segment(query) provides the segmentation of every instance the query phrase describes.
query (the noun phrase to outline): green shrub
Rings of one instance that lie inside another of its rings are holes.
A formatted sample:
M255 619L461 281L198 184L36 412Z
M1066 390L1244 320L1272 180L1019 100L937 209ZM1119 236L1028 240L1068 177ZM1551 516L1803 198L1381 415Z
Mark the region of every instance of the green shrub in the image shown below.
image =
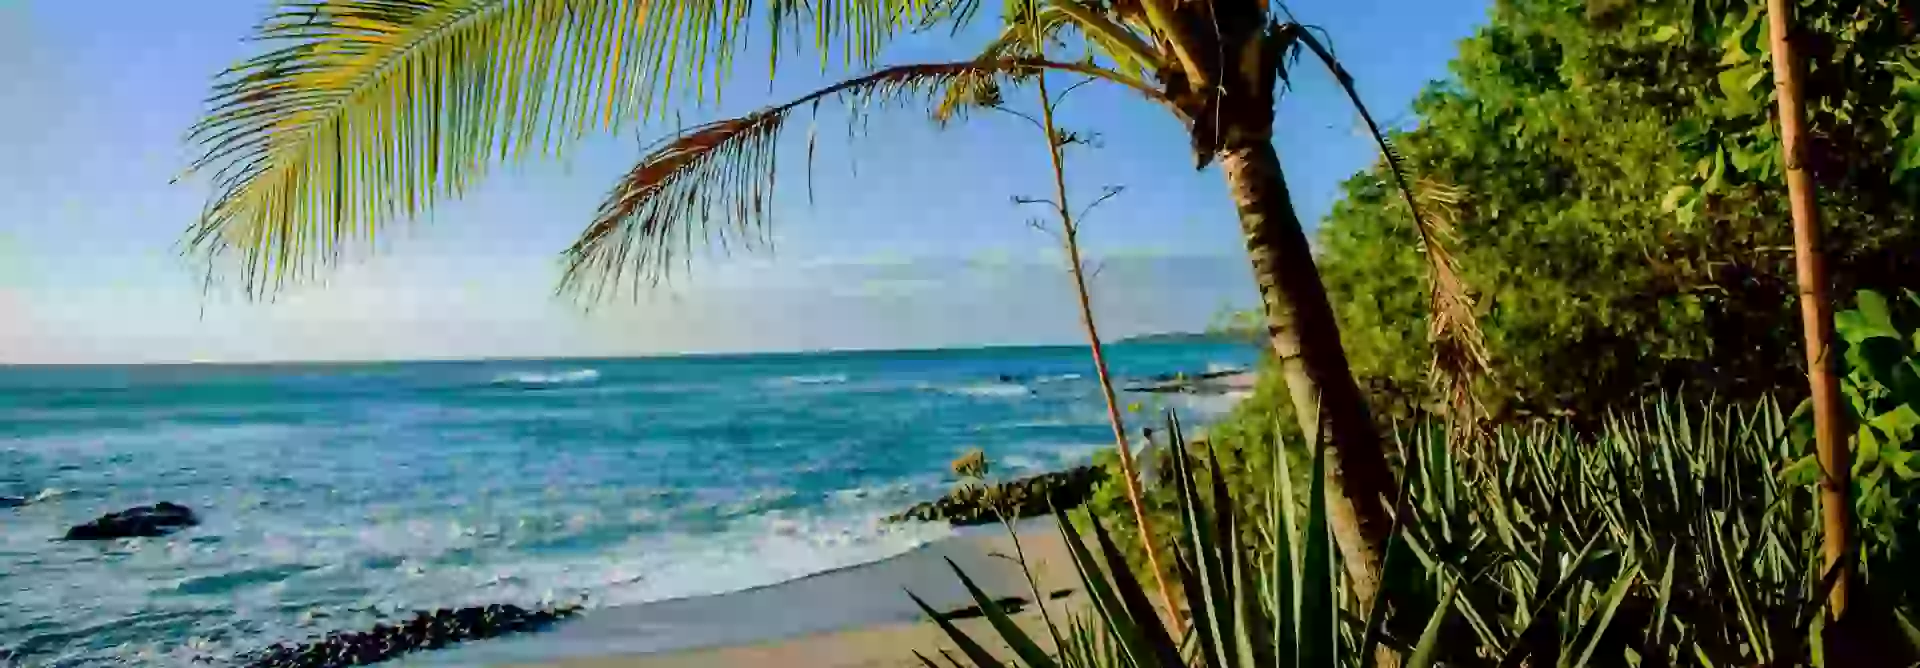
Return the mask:
M1342 643L1377 635L1372 642L1409 655L1434 620L1445 630L1430 657L1446 665L1501 665L1507 659L1527 665L1820 665L1826 593L1833 583L1822 578L1815 496L1812 486L1785 473L1801 451L1790 437L1788 416L1770 402L1736 405L1666 398L1609 417L1595 434L1566 422L1495 430L1471 464L1455 458L1438 426L1404 430L1397 441L1406 494L1383 585L1393 614L1347 614L1337 626ZM1276 517L1310 517L1319 508L1317 487L1276 438L1258 448L1242 447L1238 462L1273 464L1263 486L1227 466L1227 452L1196 445L1166 463L1177 475L1150 495L1165 502L1156 529L1190 562L1195 518L1206 518L1216 544L1232 544L1247 564L1290 559ZM1914 655L1905 638L1886 630L1905 628L1913 602L1892 557L1864 570L1861 589L1877 600L1854 609L1873 620L1869 646L1890 661ZM1118 543L1105 529L1129 524L1131 516L1114 514L1075 520L1075 531ZM1868 556L1915 540L1913 527L1866 534ZM1206 515L1196 515L1185 478L1197 489L1212 490ZM1179 587L1191 601L1197 581L1182 576ZM1109 554L1131 554L1116 543ZM1264 460L1246 454L1264 448Z
M1597 429L1611 408L1680 388L1744 402L1775 394L1790 406L1804 394L1804 368L1795 302L1795 271L1772 103L1762 1L1636 2L1573 0L1502 0L1476 34L1462 41L1448 81L1435 83L1419 97L1396 145L1424 176L1461 188L1465 195L1450 247L1474 296L1496 375L1479 389L1495 416L1572 415L1583 429ZM1836 292L1920 287L1920 134L1911 131L1920 120L1920 57L1903 14L1888 0L1850 3L1799 3L1796 18L1809 46L1808 132L1816 144L1824 248ZM1348 180L1342 199L1318 229L1319 267L1334 304L1353 368L1377 402L1407 410L1427 398L1427 268L1399 197L1377 169ZM1606 21L1590 12L1605 5Z
M1899 588L1904 596L1911 596L1920 578L1908 575L1904 550L1913 544L1920 529L1920 465L1920 441L1915 438L1920 426L1920 295L1907 291L1900 302L1891 302L1877 292L1860 291L1855 308L1835 314L1835 326L1841 350L1841 385L1850 424L1855 427L1850 442L1852 455L1852 488L1856 521L1867 549L1863 567L1886 585ZM1810 402L1802 402L1792 418L1799 459L1786 473L1794 484L1813 485L1820 474L1812 443L1813 428Z

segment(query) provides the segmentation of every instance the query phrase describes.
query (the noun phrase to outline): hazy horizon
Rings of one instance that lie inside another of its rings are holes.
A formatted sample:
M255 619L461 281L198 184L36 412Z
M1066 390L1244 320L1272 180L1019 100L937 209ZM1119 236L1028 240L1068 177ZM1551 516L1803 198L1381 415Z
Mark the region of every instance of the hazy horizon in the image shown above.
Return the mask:
M198 360L133 362L0 362L0 368L39 367L188 366L237 366L338 365L404 363L553 362L664 360L683 358L733 358L801 356L847 354L929 353L976 350L1028 350L1090 347L1083 337L1076 341L965 344L925 347L790 349L746 351L695 351L648 353L621 355L553 355L549 356L376 358L302 359L269 359L238 361ZM1126 340L1159 334L1202 334L1202 328L1182 331L1145 332L1112 337L1102 336L1104 346L1127 345L1166 345L1170 344L1130 342ZM1223 341L1216 345L1237 345L1237 343ZM1247 347L1258 347L1258 343L1248 342Z

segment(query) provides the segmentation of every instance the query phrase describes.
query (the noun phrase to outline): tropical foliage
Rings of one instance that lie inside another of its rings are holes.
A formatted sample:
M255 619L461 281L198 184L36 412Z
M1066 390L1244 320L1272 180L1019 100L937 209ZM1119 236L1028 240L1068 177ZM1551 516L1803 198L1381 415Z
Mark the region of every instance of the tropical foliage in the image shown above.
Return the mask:
M1715 666L1857 665L1864 657L1827 643L1822 612L1832 580L1818 568L1819 526L1814 487L1781 475L1796 453L1786 414L1769 402L1743 406L1666 399L1608 419L1599 434L1586 434L1567 423L1500 430L1490 438L1484 463L1451 457L1443 425L1430 424L1399 439L1403 492L1382 607L1343 615L1332 609L1343 594L1327 539L1319 475L1300 476L1277 440L1265 443L1273 469L1256 472L1225 467L1215 448L1172 437L1171 475L1156 491L1183 528L1176 538L1185 614L1194 626L1185 640L1158 629L1163 612L1151 609L1122 556L1126 551L1097 517L1060 522L1090 594L1096 627L1070 632L1105 637L1120 647L1106 662L1059 664L1112 666L1367 665L1386 651L1410 665ZM1877 665L1907 665L1913 658L1910 597L1898 589L1870 605L1865 644ZM1056 666L1035 641L1017 665ZM1260 475L1264 493L1234 493L1232 480ZM1016 627L994 624L1008 646L1023 647ZM1881 569L1867 569L1868 591L1883 592ZM1104 562L1083 544L1082 534L1092 534ZM970 665L1001 665L969 655ZM1902 528L1908 542L1920 528Z
M875 63L885 40L912 25L950 15L950 0L862 0L822 3L685 0L297 0L283 3L257 28L262 52L219 75L208 102L210 109L190 134L203 151L192 166L210 177L215 191L199 224L188 235L192 246L237 275L246 289L258 293L309 277L354 245L371 243L383 226L425 212L436 200L461 195L497 163L531 154L556 154L589 131L619 128L662 114L675 100L712 98L732 71L737 56L753 47L771 54L771 67L798 44L809 44L824 62L834 53L858 67Z
M1478 385L1497 418L1569 414L1590 430L1621 400L1679 388L1747 400L1778 391L1791 402L1804 392L1790 236L1777 144L1769 116L1773 95L1762 2L1741 0L1664 3L1507 0L1495 4L1489 24L1463 43L1450 80L1433 85L1415 104L1417 124L1393 137L1410 164L1460 188L1459 216L1451 230L1457 263L1473 293L1494 372ZM1837 294L1920 287L1920 171L1920 52L1908 17L1891 1L1799 4L1808 62L1809 121L1826 232L1825 249ZM1323 275L1333 295L1354 368L1378 405L1404 414L1435 408L1443 399L1427 388L1425 259L1399 241L1410 232L1384 172L1356 175L1320 231Z
M1344 594L1321 488L1323 457L1314 458L1306 512L1297 512L1292 504L1270 504L1273 513L1258 520L1256 532L1241 529L1217 461L1210 462L1213 484L1202 485L1183 457L1175 457L1169 481L1179 513L1179 577L1185 597L1175 615L1191 616L1190 634L1173 632L1167 610L1155 607L1098 518L1089 521L1100 555L1096 556L1063 513L1056 520L1090 602L1091 620L1052 634L1063 639L1058 657L1024 631L956 566L955 572L990 619L995 633L1024 666L1171 668L1190 666L1333 666L1355 661L1367 666L1382 637L1343 625L1339 602ZM953 665L1004 666L985 646L919 603L964 654L965 663L946 656ZM1447 608L1441 605L1418 639L1410 666L1431 666ZM1290 478L1283 469L1269 487L1271 495L1291 496ZM1268 535L1270 543L1258 551L1243 540L1253 535ZM1169 428L1175 449L1187 448L1176 425ZM919 656L925 665L938 667L929 657Z
M1897 586L1906 591L1920 586L1920 580L1908 574L1902 559L1915 540L1915 526L1920 524L1920 451L1920 357L1920 294L1906 292L1898 302L1873 291L1860 291L1854 308L1836 313L1836 327L1842 349L1842 391L1847 401L1848 424L1853 425L1852 498L1857 516L1873 519L1858 528L1867 535L1864 565L1883 585ZM1810 485L1818 478L1818 465L1813 453L1813 427L1808 402L1803 402L1793 416L1794 437L1802 457L1784 473L1791 482Z

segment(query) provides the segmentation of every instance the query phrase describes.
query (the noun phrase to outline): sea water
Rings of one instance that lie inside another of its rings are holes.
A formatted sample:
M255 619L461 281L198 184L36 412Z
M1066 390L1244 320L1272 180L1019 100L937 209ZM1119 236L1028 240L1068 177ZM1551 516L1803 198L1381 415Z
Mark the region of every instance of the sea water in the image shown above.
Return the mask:
M384 616L443 606L584 601L591 608L742 590L885 558L948 535L945 525L884 525L878 519L950 487L947 462L970 446L986 449L998 475L1011 476L1085 463L1112 438L1085 348L1051 347L658 358L316 364L0 367L0 495L35 498L22 508L0 508L0 665L49 666L217 664L274 642L369 626ZM204 523L168 537L101 542L60 542L66 528L112 511L160 501L190 505ZM1245 345L1112 345L1113 373L1124 379L1252 364L1255 352ZM1218 411L1224 402L1176 405L1187 413ZM1123 397L1153 407L1156 395Z

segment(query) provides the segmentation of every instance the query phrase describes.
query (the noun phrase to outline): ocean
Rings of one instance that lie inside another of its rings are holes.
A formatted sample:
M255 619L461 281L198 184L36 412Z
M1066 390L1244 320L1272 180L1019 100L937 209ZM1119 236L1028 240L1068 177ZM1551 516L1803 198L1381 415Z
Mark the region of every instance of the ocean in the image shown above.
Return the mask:
M0 514L0 662L25 666L214 665L275 642L370 626L384 615L456 605L585 601L590 610L737 591L891 557L950 535L944 524L883 525L878 518L948 489L947 462L968 447L983 447L1001 477L1081 465L1112 440L1090 361L1083 346L653 358L241 365L0 367L0 495L36 498ZM1109 346L1112 369L1120 380L1252 365L1255 350L1230 344L1135 344ZM106 542L60 542L65 529L111 511L160 501L191 506L203 523L169 537ZM1200 421L1230 406L1231 398L1126 394L1125 401L1171 406Z

